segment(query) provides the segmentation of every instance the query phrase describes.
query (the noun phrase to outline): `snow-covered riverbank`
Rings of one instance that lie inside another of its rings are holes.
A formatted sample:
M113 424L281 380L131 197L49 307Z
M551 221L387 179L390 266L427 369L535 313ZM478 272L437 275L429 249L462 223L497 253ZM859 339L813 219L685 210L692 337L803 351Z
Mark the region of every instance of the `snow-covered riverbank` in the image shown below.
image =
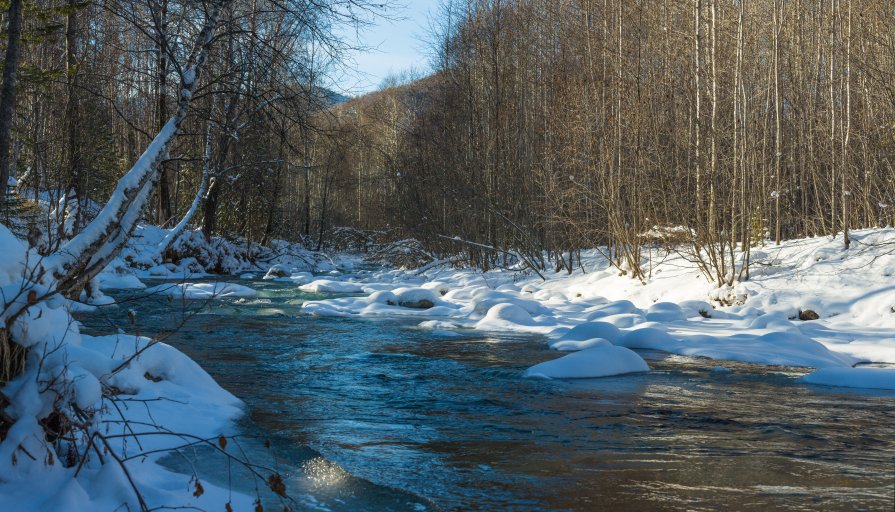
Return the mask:
M171 346L142 337L124 334L96 337L80 334L79 325L70 315L76 304L55 295L38 301L45 290L40 283L28 280L30 265L40 257L0 225L0 290L5 305L4 315L20 303L28 307L14 320L9 334L17 344L28 349L22 370L0 390L3 417L0 446L0 502L4 511L50 511L137 510L161 507L195 507L221 510L228 501L244 510L251 508L253 499L204 482L200 476L169 472L156 462L168 452L206 441L215 446L220 435L229 433L233 420L242 414L242 402L217 384L198 364ZM138 283L131 275L130 284Z
M607 351L602 340L627 349L650 349L691 356L765 364L838 369L819 372L804 380L818 384L895 389L895 368L852 367L866 363L895 363L895 229L855 231L851 249L843 250L841 240L827 237L790 241L752 251L752 278L730 289L714 289L686 257L676 254L655 254L651 277L645 284L622 275L597 252L586 254L583 272L550 274L546 280L509 271L478 272L473 270L439 269L418 273L393 270L378 272L348 282L316 281L304 287L338 292L351 285L371 295L364 297L344 297L306 303L304 309L307 314L334 316L419 315L422 327L454 332L466 329L542 332L551 338L550 346L559 351L589 351L601 364L593 364L590 377L639 370L640 364L631 365L629 352ZM615 372L606 369L608 354L616 354L618 364ZM557 362L556 376L566 375L564 364ZM569 360L569 366L580 367L580 355ZM722 306L716 299L721 296L736 305ZM587 372L574 371L576 377L588 376Z

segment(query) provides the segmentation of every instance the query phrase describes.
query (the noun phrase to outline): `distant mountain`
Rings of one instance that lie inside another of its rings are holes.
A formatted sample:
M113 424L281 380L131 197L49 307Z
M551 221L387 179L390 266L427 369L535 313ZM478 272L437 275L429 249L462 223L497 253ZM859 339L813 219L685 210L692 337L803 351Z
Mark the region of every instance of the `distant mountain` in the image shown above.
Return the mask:
M320 90L321 94L324 98L327 106L333 106L341 104L349 101L352 97L342 94L326 88L321 87Z

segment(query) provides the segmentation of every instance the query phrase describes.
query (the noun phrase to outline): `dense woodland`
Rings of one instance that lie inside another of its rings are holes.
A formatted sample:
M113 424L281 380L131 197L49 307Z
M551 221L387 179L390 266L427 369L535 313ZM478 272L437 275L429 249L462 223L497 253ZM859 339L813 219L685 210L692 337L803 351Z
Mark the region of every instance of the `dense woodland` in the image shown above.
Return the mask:
M647 244L682 243L719 285L748 276L747 256L737 251L764 241L818 235L837 235L848 245L850 228L892 224L895 199L893 164L895 132L895 19L887 2L719 1L460 1L446 5L439 20L436 75L339 106L338 117L361 134L364 144L340 172L346 186L338 187L339 222L371 229L397 228L444 253L463 250L479 265L500 264L507 249L536 264L571 268L579 248L608 245L613 259L639 278L642 247Z
M223 2L201 78L190 95L180 134L159 164L159 177L142 212L144 220L171 227L193 210L192 224L205 233L265 242L275 238L304 241L312 248L345 246L346 226L360 239L419 241L422 252L488 268L521 261L533 268L573 269L579 249L604 245L613 261L634 277L644 277L642 249L658 244L682 246L718 285L748 277L748 248L764 241L816 235L838 235L847 247L850 228L893 224L895 204L895 18L888 3L871 0L815 2L772 0L717 1L466 0L445 2L432 24L433 73L425 78L392 82L377 92L341 103L324 85L335 71L344 45L331 32L339 23L362 24L373 7L355 1ZM0 174L15 176L18 208L37 195L59 205L55 218L74 234L90 218L92 203L103 204L122 175L182 105L185 61L208 6L178 0L100 1L10 0L8 4L3 96L0 100ZM12 53L17 80L7 75Z

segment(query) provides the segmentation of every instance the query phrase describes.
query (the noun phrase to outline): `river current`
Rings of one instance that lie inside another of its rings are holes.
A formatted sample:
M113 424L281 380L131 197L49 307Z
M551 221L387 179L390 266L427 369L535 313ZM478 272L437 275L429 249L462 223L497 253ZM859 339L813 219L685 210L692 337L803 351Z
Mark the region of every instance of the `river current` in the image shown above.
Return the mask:
M461 331L456 338L415 327L421 321L397 318L363 319L302 316L301 302L333 295L302 293L291 283L239 280L261 292L259 298L186 303L129 292L113 293L123 304L81 317L86 334L106 334L116 325L128 325L127 309L135 311L136 327L145 335L175 330L165 341L191 356L223 386L247 403L247 415L236 425L240 445L254 461L282 472L296 509L360 511L421 510L893 510L895 506L895 393L808 386L795 381L806 369L769 367L642 352L652 369L651 373L567 381L522 378L526 367L556 357L539 336ZM167 457L164 464L185 472L196 466L204 477L251 494L258 484L266 503L278 503L264 487L211 453L201 450Z

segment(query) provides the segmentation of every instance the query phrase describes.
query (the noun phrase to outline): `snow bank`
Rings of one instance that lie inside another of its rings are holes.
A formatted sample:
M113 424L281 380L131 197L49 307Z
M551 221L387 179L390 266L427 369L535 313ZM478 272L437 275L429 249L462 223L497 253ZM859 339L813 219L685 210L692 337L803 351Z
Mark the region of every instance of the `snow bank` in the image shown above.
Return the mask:
M12 323L9 333L14 342L27 349L24 369L0 389L6 400L3 407L5 434L0 446L0 502L4 511L138 510L142 507L130 481L138 487L148 508L191 508L222 509L230 498L235 508L250 509L252 499L203 482L204 494L194 496L190 476L171 473L156 463L168 451L195 439L215 438L229 430L233 420L242 414L242 402L220 387L193 361L173 347L144 338L125 335L98 337L82 335L69 310L73 303L55 295L37 299L49 291L39 283L28 280L28 263L41 259L0 225L0 289L5 307L1 316L5 322L10 311L25 307ZM61 438L48 440L45 426L70 422L82 425Z
M738 334L723 338L706 335L697 335L679 339L658 328L648 327L630 331L615 343L633 349L648 349L684 355L771 365L811 367L850 366L860 361L848 355L835 352L809 337L793 332L773 332L758 336L746 334Z
M92 455L80 470L65 463L54 447L45 441L43 429L36 421L49 415L52 390L41 391L37 383L54 374L64 375L71 384L69 392L73 403L84 411L95 411L94 428L108 439L109 446L124 463L150 508L167 506L182 507L221 508L230 499L226 490L204 482L205 494L193 497L189 475L174 474L156 463L166 451L182 446L186 440L178 434L213 439L228 430L233 420L242 414L243 406L240 400L221 388L194 362L173 347L144 338L124 335L99 337L79 335L72 323L63 342L56 339L58 350L43 362L47 365L40 373L32 368L3 389L12 396L12 405L5 411L17 420L0 446L0 489L4 511L51 511L140 509L137 499L121 467L107 455L104 463ZM234 494L233 503L249 508L250 497ZM25 451L42 455L36 462L24 455ZM115 389L117 396L104 395L102 389ZM79 444L76 449L89 455L85 445ZM110 404L111 399L122 400L116 407ZM127 426L121 423L122 415L130 422Z
M648 365L638 354L626 348L613 345L606 340L591 340L594 342L590 348L569 354L560 358L534 365L523 374L527 377L535 377L559 379L592 378L650 371Z
M545 274L546 281L517 272L496 270L483 273L472 269L437 267L414 273L397 270L380 270L356 278L356 285L370 297L305 302L303 311L312 314L364 316L385 315L420 316L424 327L431 321L425 317L438 317L439 329L469 329L535 332L549 336L549 347L562 351L580 351L598 347L600 339L634 350L652 350L697 357L762 364L824 368L848 368L859 362L895 363L895 286L889 284L895 271L895 228L852 231L852 249L844 250L839 239L817 238L787 241L778 246L752 250L752 280L716 289L684 255L646 248L643 263L657 262L645 283L620 275L599 251L585 251L581 257L587 272ZM398 307L398 292L409 289L434 290L433 309L411 309ZM818 320L800 321L799 312L815 311Z
M335 263L322 254L310 251L301 245L273 239L267 246L243 240L229 240L218 236L209 241L200 230L186 230L170 245L170 253L175 256L175 262L163 261L158 247L171 231L146 224L137 228L134 235L121 253L121 259L129 266L138 270L139 275L148 277L151 272L155 277L176 278L194 278L208 273L237 275L249 271L262 271L273 268L283 269L291 275L300 272L325 271L335 268Z

